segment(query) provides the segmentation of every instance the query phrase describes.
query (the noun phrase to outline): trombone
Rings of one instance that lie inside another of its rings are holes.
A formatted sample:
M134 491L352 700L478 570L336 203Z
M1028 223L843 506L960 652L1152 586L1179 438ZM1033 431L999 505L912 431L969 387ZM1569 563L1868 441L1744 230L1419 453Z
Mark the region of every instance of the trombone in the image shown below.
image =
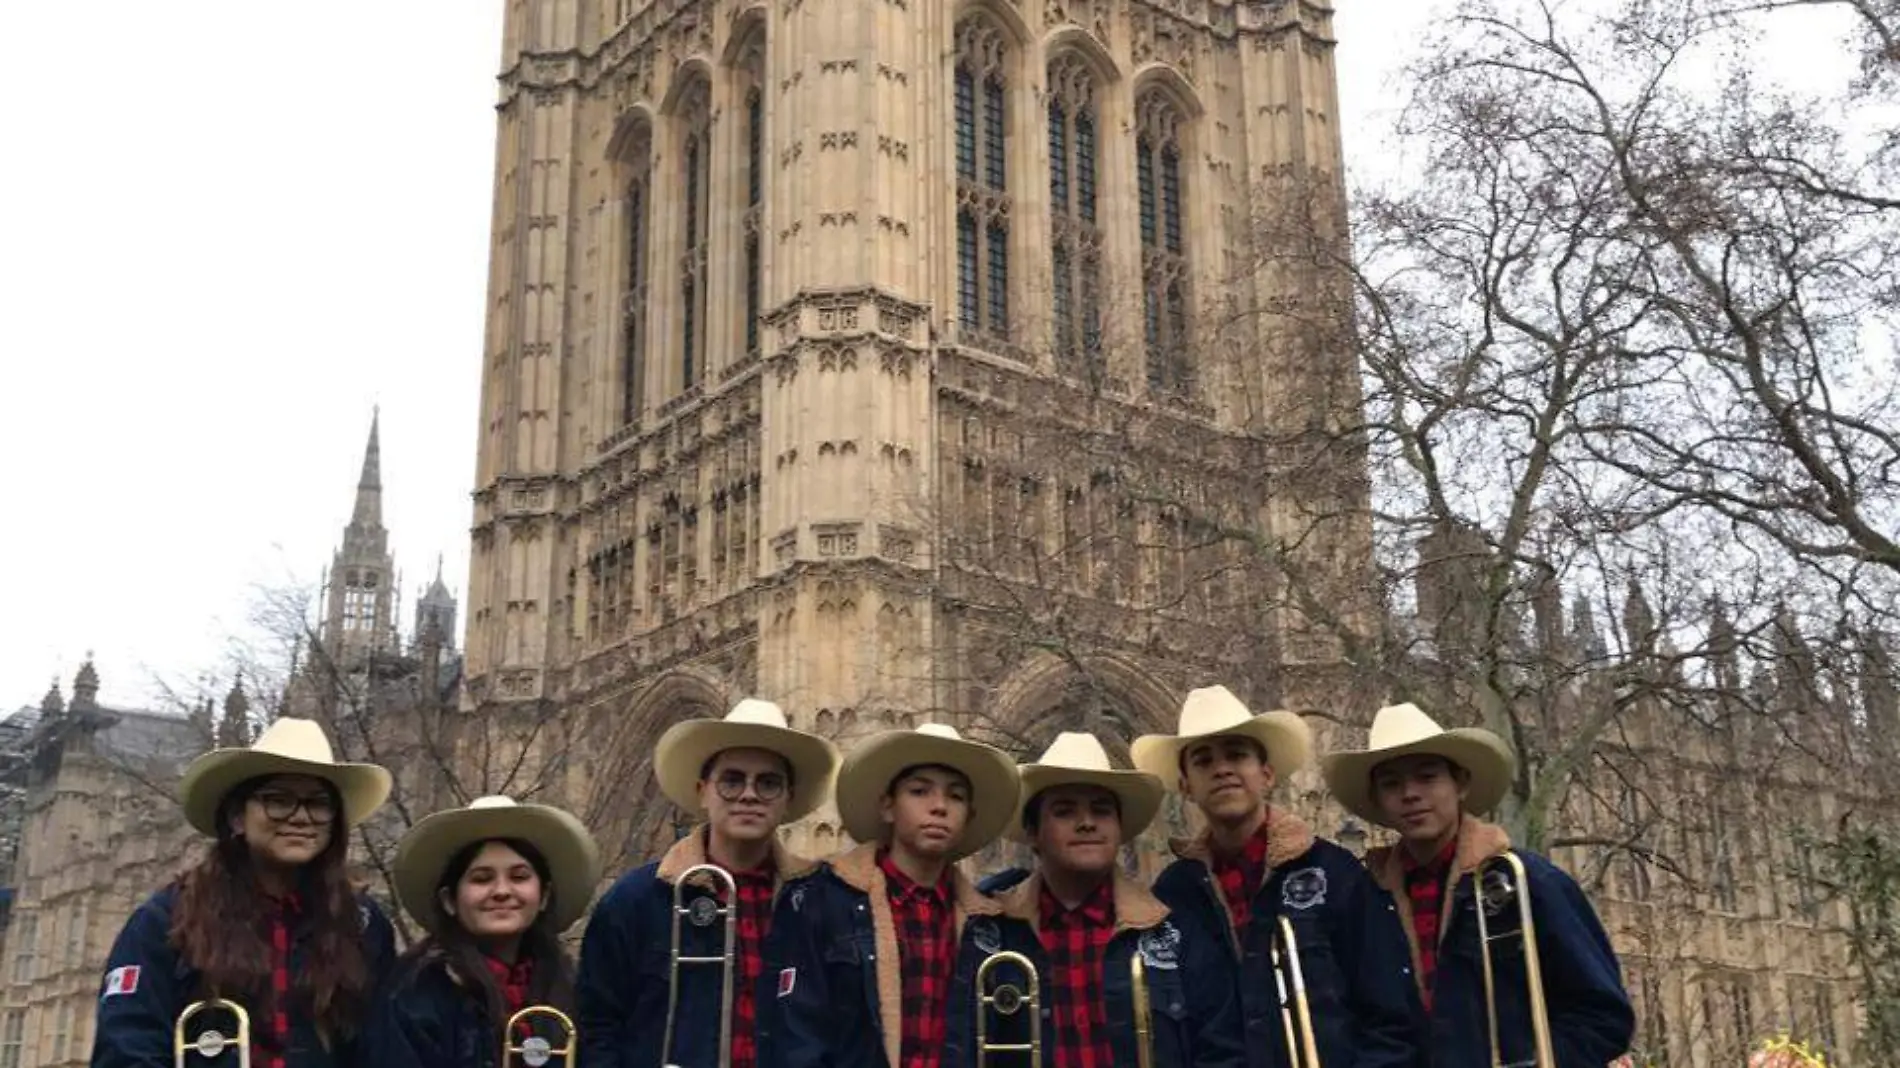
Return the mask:
M1153 1068L1152 1031L1152 1014L1150 996L1145 975L1145 963L1141 952L1138 948L1131 958L1131 983L1138 1068Z
M1285 1044L1293 1068L1322 1068L1311 1016L1310 1002L1294 927L1289 917L1280 916L1270 947L1270 957L1275 976L1280 1002Z
M193 1002L177 1016L174 1028L174 1068L187 1068L188 1054L193 1053L207 1059L218 1057L229 1048L236 1046L238 1068L251 1068L250 1022L248 1012L238 1002L216 997ZM221 1010L231 1013L236 1019L235 1036L228 1037L215 1028L206 1028L192 1040L187 1039L187 1023L202 1013Z
M1547 1002L1542 977L1528 877L1523 861L1515 853L1507 852L1480 865L1476 875L1476 908L1485 988L1492 1068L1557 1068L1550 1029ZM1514 938L1521 941L1525 983L1530 1004L1530 1024L1533 1059L1506 1061L1500 1039L1500 1019L1492 944ZM1517 908L1517 927L1494 933L1487 917L1494 903L1500 910L1514 898Z
M671 930L671 970L669 978L668 1004L661 1050L662 1057L670 1057L676 1025L682 967L692 965L719 965L721 972L721 1004L716 1068L730 1068L737 942L738 892L736 881L730 872L717 864L701 863L683 871L674 884ZM682 923L689 920L694 926L705 927L722 918L724 922L723 951L716 955L682 956ZM707 875L724 895L723 903L713 897L701 896L687 904L685 898L688 885L698 875ZM680 1068L668 1060L665 1068Z
M1001 951L985 957L979 964L974 981L976 992L976 1034L977 1068L989 1068L992 1054L1028 1053L1029 1068L1042 1068L1042 1044L1038 974L1032 961L1021 952ZM991 1012L1002 1018L1014 1018L1026 1008L1030 1035L1027 1043L1005 1043L991 1041L989 1027ZM1003 963L1021 967L1026 977L1024 989L1004 981L991 992L986 983L992 970Z
M501 1068L512 1068L517 1062L512 1058L519 1053L520 1063L529 1068L542 1068L558 1056L567 1068L574 1068L576 1061L573 1055L577 1037L577 1028L569 1016L552 1006L536 1005L522 1008L509 1018L503 1030L500 1063ZM539 1034L532 1034L518 1042L512 1039L517 1027L525 1024L532 1030L532 1021L539 1019L552 1020L562 1035L559 1046Z

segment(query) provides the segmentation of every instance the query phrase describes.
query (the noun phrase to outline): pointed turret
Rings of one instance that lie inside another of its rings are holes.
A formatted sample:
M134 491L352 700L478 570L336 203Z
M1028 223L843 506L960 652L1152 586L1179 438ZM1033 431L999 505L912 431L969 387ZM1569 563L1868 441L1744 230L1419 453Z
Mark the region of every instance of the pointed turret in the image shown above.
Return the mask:
M356 494L351 526L380 529L382 525L379 432L380 412L377 408L373 413L371 426Z
M230 690L225 697L223 716L218 724L217 739L218 747L237 748L249 745L249 699L243 688L241 671L234 679Z
M438 554L437 569L432 583L417 602L413 641L419 648L432 639L439 649L453 650L455 646L455 632L458 609L458 602L444 582L442 556Z
M89 652L87 658L75 676L73 697L70 708L75 712L97 711L97 696L99 688L99 677Z

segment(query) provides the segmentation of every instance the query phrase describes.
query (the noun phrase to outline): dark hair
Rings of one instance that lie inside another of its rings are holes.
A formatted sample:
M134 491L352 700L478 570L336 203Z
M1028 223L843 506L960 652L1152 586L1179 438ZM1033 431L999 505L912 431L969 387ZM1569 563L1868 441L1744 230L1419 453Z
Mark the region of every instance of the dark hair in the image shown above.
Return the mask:
M701 766L697 779L702 782L708 780L719 757L733 749L756 749L763 752L767 752L778 758L784 769L788 795L796 790L796 769L791 760L782 754L761 747L741 746L731 746L716 752L707 758Z
M1091 784L1057 784L1038 791L1025 803L1022 818L1024 829L1032 835L1036 834L1040 819L1042 806L1046 795L1049 791L1067 785L1093 785ZM1114 801L1118 819L1122 810L1120 795L1104 787L1094 787L1107 793Z
M1177 772L1185 778L1185 761L1191 750L1204 742L1211 744L1227 739L1236 739L1250 743L1256 751L1260 762L1264 765L1269 763L1269 753L1266 745L1257 739L1243 735L1225 734L1198 739L1186 745L1181 746L1177 752Z
M185 963L197 971L202 994L231 998L245 1005L255 1020L273 1009L270 910L255 878L250 848L241 830L233 831L231 824L260 786L274 776L261 776L244 781L226 793L216 809L217 841L201 860L176 881L177 895L168 938ZM296 934L304 945L299 967L293 970L289 1010L306 1015L329 1041L352 1035L368 1004L372 981L364 945L360 907L346 871L350 829L338 815L325 848L296 874L302 914ZM334 812L342 813L341 799L335 786L325 781Z
M973 789L973 784L969 776L960 769L942 763L921 763L905 766L890 778L883 790L882 797L890 797L894 795L897 784L925 770L936 770L948 773L962 781L966 788Z
M444 911L444 920L435 931L425 935L404 954L404 963L418 967L439 961L450 967L456 977L480 999L493 1026L501 1027L510 1015L499 984L483 959L483 954L472 934L442 906L441 895L446 889L452 897L459 883L481 850L490 843L504 844L526 859L542 882L544 899L550 902L566 888L553 885L545 856L528 841L510 838L488 838L469 843L452 855L437 881L430 907ZM550 1005L567 1013L574 1010L574 975L553 925L553 908L544 908L524 933L520 947L520 958L533 960L533 968L526 1003Z

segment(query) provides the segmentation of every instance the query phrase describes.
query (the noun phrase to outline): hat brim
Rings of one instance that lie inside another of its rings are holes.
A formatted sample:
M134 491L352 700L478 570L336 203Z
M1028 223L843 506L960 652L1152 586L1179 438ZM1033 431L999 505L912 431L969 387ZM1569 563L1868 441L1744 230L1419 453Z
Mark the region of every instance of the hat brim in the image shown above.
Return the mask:
M1122 844L1127 845L1148 828L1158 814L1168 789L1160 778L1146 771L1117 769L1103 770L1086 770L1053 765L1029 764L1022 767L1020 777L1020 797L1007 835L1012 841L1027 844L1033 841L1024 825L1024 815L1030 803L1039 794L1054 787L1073 785L1098 786L1114 794L1119 801Z
M379 765L309 761L260 750L228 748L214 750L195 759L181 778L179 789L180 802L188 824L212 838L222 834L217 824L217 810L230 791L250 779L279 775L306 775L331 783L341 798L343 822L348 829L361 826L387 800L392 788L391 774Z
M738 748L761 749L785 758L791 769L794 782L784 821L797 821L820 807L830 794L840 758L837 748L826 740L801 731L764 724L704 719L677 723L664 733L655 747L653 762L660 789L674 804L695 815L704 815L698 788L699 776L706 763L722 751Z
M1255 716L1244 722L1212 731L1189 735L1145 735L1136 739L1130 749L1131 762L1135 768L1155 776L1171 788L1178 788L1181 776L1180 755L1187 747L1215 737L1236 736L1252 739L1264 747L1276 780L1283 780L1306 765L1311 759L1311 732L1305 721L1292 711L1272 711Z
M949 854L957 860L985 848L1003 832L1018 811L1019 780L1014 762L1003 752L982 743L903 730L883 732L863 741L847 756L837 779L836 804L842 825L852 838L860 843L880 841L885 829L880 802L895 777L906 768L925 765L947 766L970 779L972 809L962 835Z
M394 862L394 890L405 911L423 928L433 933L451 919L436 901L436 889L445 867L458 851L474 842L513 838L530 843L543 855L554 890L550 911L556 931L565 931L586 912L602 870L597 843L577 818L559 809L533 804L491 808L465 808L436 813L417 823L400 841Z
M1490 731L1460 727L1405 744L1376 750L1348 751L1328 755L1322 761L1322 773L1331 795L1353 815L1372 823L1390 828L1395 826L1381 811L1372 792L1371 774L1378 765L1397 758L1414 755L1439 756L1465 769L1470 775L1463 807L1467 811L1480 816L1494 810L1509 790L1514 759L1505 744Z

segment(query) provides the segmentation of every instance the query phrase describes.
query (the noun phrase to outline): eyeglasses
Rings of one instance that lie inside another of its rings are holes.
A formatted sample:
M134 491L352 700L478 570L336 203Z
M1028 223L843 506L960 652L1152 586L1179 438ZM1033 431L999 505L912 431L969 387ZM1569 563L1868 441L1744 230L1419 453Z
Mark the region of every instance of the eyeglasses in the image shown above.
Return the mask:
M303 808L312 823L322 825L331 823L335 815L333 800L326 794L301 797L290 794L274 792L261 792L253 795L252 799L260 805L268 818L279 822L293 819L298 809Z
M715 790L723 800L730 802L737 801L744 797L749 786L760 800L769 802L777 799L785 794L789 784L785 775L774 772L767 772L748 777L745 773L730 770L720 774L714 781Z

